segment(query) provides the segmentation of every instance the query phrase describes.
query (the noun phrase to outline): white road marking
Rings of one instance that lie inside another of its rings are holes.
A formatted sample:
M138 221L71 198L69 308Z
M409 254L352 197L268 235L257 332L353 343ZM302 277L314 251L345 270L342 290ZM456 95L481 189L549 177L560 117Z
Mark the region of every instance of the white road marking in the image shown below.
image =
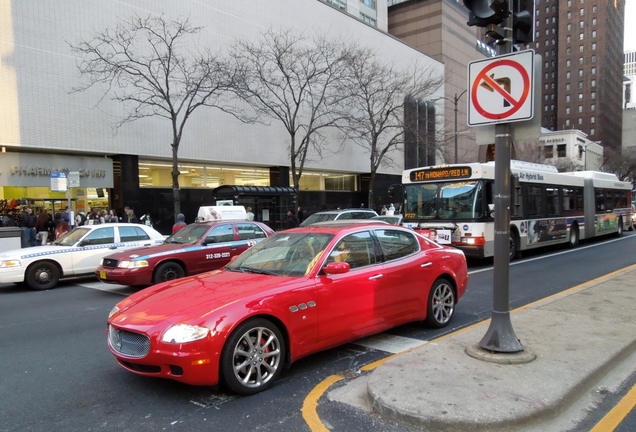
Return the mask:
M128 296L138 291L140 289L131 287L126 285L113 284L109 284L99 281L94 282L82 282L76 283L76 285L92 289L118 294L124 296Z
M394 354L408 350L426 344L428 341L382 333L354 341L353 344L373 349L380 350Z

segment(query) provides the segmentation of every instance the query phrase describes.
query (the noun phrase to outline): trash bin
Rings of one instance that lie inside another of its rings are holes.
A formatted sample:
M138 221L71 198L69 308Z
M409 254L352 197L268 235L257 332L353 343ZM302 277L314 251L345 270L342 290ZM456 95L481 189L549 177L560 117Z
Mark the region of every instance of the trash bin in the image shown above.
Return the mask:
M11 250L21 248L21 237L22 231L20 227L0 227L0 253Z

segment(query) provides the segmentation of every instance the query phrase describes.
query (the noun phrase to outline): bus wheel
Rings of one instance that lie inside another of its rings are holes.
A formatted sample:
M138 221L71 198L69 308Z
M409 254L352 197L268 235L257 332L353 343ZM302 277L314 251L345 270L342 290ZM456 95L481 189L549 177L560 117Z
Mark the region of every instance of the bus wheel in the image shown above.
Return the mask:
M623 222L622 217L619 217L618 219L617 232L617 236L622 236L623 232Z
M511 261L516 258L518 258L522 255L519 249L519 241L517 236L514 230L510 229L509 246L509 261Z
M578 226L576 225L572 225L570 229L569 243L569 247L572 248L577 247L579 243L579 235Z

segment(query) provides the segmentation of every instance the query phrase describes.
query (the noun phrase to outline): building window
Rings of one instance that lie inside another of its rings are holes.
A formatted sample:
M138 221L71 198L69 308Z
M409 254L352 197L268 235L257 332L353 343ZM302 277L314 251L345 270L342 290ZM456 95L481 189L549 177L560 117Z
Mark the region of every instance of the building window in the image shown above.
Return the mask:
M590 110L593 111L595 111L595 104L591 104L590 106Z
M568 11L567 14L567 18L570 19L572 18L572 14L571 11Z
M331 5L332 6L344 11L346 11L346 0L324 0L324 2Z
M569 116L570 112L570 107L566 107L565 111L567 115L568 114Z
M566 78L569 79L570 79L571 75L571 73L572 72L568 71L566 73Z
M583 52L583 47L584 49L583 45L580 45L579 48L579 52Z
M594 18L592 20L592 25L595 26L596 26L597 22L597 20L598 19Z
M583 122L583 119L579 117L578 119L578 123L580 126Z
M591 44L592 50L594 50L595 52L596 48L596 42L594 42Z
M370 8L376 10L376 1L374 0L360 0L360 4L361 3Z
M546 145L544 148L544 158L549 159L553 158L553 146L551 145Z
M596 30L593 30L591 34L593 38L596 38L597 33Z
M580 93L578 95L578 100L583 100L583 95L584 94Z
M594 74L596 74L596 67L592 67L591 69L591 73Z
M581 69L579 69L578 74L579 77L582 77L583 75L583 70Z
M581 113L583 112L583 108L582 105L579 105L578 108L578 112Z
M583 88L583 83L584 82L580 81L578 83L578 88L581 89Z
M591 128L590 130L590 134L593 135L595 135L595 128Z
M566 101L568 104L571 100L570 95L566 95Z
M596 92L594 91L590 93L591 98L594 99L595 99L596 95Z
M557 147L557 157L566 157L566 144L558 144Z
M570 126L570 120L568 119L565 120L565 125L568 126Z
M579 23L579 27L580 29L584 28L584 21L580 21Z
M569 23L567 25L567 30L570 31L572 30L572 25L573 24Z
M581 8L579 12L580 17L581 16L584 16L584 8Z
M568 59L566 61L566 66L569 67L571 66L571 61L572 60Z
M591 87L595 87L596 85L596 81L597 80L593 79L591 81Z
M570 83L566 83L566 91L572 90L571 89L571 85Z
M566 37L566 41L569 43L571 43L571 35L569 35Z
M595 13L597 12L597 5L593 5L592 8L592 12Z
M595 116L591 116L590 119L590 123L595 123Z
M592 55L591 60L592 62L596 62L597 61L597 57L596 55Z
M377 25L376 20L373 18L363 13L360 13L360 20L374 27L378 26Z
M579 65L582 65L584 62L582 57L579 57Z

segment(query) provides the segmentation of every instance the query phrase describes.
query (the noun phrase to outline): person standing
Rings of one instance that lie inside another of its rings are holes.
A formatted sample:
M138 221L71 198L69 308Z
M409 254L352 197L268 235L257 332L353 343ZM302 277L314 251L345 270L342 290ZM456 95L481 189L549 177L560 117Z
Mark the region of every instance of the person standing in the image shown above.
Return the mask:
M287 217L286 226L287 229L294 228L299 226L299 221L293 209L289 209L287 213Z
M117 223L119 222L119 218L116 213L114 209L110 209L107 214L105 218L105 222L108 223Z
M35 225L35 230L37 233L36 237L39 241L39 245L47 245L48 239L49 229L52 224L50 216L45 209L42 209L36 220Z
M175 224L173 225L172 230L172 234L176 233L178 231L187 225L185 221L185 216L182 212L177 215L177 220Z
M254 214L251 207L247 207L246 220L251 221L255 220L254 219Z
M23 248L35 246L36 245L35 224L35 217L32 213L32 209L27 206L20 215L20 228L22 229L21 244Z
M135 223L139 224L140 222L138 218L136 216L134 212L134 209L130 208L128 208L127 213L127 222L130 223Z
M303 212L302 207L299 206L297 210L297 216L300 224L301 223L302 223L304 219L304 210Z

